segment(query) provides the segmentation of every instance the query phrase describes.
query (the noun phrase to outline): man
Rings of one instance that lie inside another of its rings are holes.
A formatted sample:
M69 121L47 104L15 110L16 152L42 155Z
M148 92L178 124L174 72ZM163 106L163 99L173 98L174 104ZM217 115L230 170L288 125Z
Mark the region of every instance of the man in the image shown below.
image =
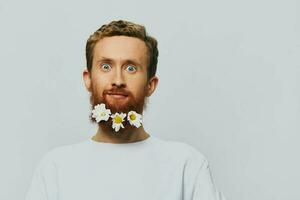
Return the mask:
M200 152L188 144L172 141L166 141L147 133L142 126L142 115L146 105L146 100L155 90L158 83L156 72L158 52L156 39L148 35L144 27L127 21L120 20L104 25L89 37L86 46L87 69L83 73L85 86L91 95L90 100L92 108L90 120L98 124L98 131L93 137L78 143L54 148L43 157L37 166L25 200L117 200L123 199L130 200L216 200L225 199L215 186L212 178L207 160Z

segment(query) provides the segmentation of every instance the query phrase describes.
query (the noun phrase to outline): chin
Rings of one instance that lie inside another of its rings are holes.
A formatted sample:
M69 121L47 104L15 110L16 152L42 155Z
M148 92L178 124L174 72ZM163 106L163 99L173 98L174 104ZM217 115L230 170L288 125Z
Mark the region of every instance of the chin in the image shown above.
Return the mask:
M130 105L129 107L128 103L107 103L106 105L108 106L106 107L110 109L112 113L117 113L115 112L122 113L120 112L126 113L130 111Z

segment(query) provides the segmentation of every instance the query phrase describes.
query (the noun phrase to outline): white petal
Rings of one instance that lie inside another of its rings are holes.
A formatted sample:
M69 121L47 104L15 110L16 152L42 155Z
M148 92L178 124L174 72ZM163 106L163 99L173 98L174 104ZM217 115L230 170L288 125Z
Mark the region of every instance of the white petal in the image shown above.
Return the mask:
M99 107L99 108L104 109L105 109L105 104L101 103L100 106L98 103Z
M132 124L134 124L134 127L135 125L138 129L141 125L142 124L138 121L136 121Z
M106 121L109 119L109 115L106 115L104 118L105 122Z
M124 113L119 114L121 115L121 116L123 120L126 116L126 114Z
M129 119L128 122L129 120L130 125L133 125L133 121Z
M137 113L136 112L136 117L139 119L143 118L142 117L142 115Z
M116 126L114 127L116 128L114 128L117 133L120 129L120 126L118 125Z

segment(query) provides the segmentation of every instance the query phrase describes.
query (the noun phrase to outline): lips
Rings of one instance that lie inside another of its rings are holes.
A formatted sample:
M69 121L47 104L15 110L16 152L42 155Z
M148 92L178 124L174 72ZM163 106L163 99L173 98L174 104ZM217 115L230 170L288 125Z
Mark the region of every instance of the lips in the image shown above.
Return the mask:
M108 92L107 95L113 97L114 98L118 98L118 99L122 98L126 98L128 95L124 93L118 92Z
M108 95L115 95L127 97L128 95L124 93L116 92L108 92Z

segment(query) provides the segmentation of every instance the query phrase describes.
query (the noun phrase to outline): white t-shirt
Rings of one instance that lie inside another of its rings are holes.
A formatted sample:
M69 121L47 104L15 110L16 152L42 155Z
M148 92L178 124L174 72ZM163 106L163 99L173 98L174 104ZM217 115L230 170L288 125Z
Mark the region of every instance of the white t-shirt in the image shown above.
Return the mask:
M180 142L163 140L152 135L145 140L131 143L125 143L119 144L99 142L89 139L73 144L56 147L46 153L39 162L35 169L29 189L26 196L26 200L225 200L224 196L217 189L214 184L206 158L192 146L188 144Z

